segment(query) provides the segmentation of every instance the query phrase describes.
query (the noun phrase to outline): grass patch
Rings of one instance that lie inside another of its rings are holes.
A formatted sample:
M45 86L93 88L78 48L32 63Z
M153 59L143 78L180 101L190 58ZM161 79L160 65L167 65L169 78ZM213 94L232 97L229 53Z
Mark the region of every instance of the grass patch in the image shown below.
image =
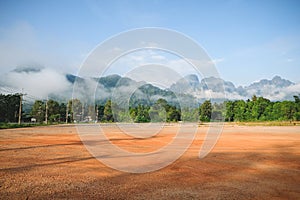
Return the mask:
M267 121L265 122L228 122L228 124L233 124L241 126L300 126L300 121Z
M20 128L29 127L44 126L51 125L49 124L42 124L36 123L38 124L28 123L24 123L20 124L14 123L0 123L0 129L7 129Z

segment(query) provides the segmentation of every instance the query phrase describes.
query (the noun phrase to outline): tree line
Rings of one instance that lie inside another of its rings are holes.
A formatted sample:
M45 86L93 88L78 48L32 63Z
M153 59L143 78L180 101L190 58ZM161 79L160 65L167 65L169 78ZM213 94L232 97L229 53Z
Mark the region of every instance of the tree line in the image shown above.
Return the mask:
M200 121L204 122L215 121L226 121L230 122L237 121L289 121L293 120L300 121L300 96L294 96L294 101L281 101L273 102L263 97L259 97L253 96L252 99L244 100L227 101L220 103L213 103L209 100L205 101L196 108L182 108L170 104L164 99L159 99L151 105L143 104L132 106L126 109L119 107L110 100L107 100L104 104L94 105L90 105L80 101L79 99L72 99L65 103L61 103L51 99L47 101L36 100L28 111L22 113L22 122L29 122L44 123L42 122L53 123L94 122L134 122L138 123L155 122ZM5 123L18 121L21 94L6 95L0 94L0 121Z
M8 95L0 94L0 122L5 122L3 123L12 122L16 122L18 121L20 101L21 95L19 94L10 94Z
M300 101L299 96L294 96L294 101L281 101L273 102L263 97L259 97L253 96L251 100L243 101L244 100L228 101L226 103L225 121L291 121L293 120L296 121L300 121Z

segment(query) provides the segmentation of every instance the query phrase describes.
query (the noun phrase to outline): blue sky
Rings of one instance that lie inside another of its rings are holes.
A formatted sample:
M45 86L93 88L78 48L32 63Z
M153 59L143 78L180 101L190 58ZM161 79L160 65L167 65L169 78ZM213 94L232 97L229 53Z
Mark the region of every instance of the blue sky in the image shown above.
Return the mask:
M226 80L230 80L237 85L245 85L263 78L271 79L274 75L279 75L294 82L300 82L300 1L281 0L267 1L242 1L238 0L222 1L175 1L167 0L149 1L143 0L137 1L92 1L88 0L80 1L53 0L51 1L41 0L30 1L16 0L6 1L0 0L0 73L4 73L19 65L29 65L34 64L57 69L72 73L76 73L80 64L89 52L98 44L104 40L120 32L135 28L150 27L161 27L176 30L189 36L199 43L215 61L221 77Z

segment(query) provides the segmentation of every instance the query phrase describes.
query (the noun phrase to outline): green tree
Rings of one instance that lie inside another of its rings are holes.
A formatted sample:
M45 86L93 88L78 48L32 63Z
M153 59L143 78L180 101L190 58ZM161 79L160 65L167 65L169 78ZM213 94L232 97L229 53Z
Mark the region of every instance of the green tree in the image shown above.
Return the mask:
M67 118L66 114L67 104L63 103L62 102L59 106L59 110L60 122L65 122L66 120L66 116Z
M130 113L129 113L132 120L133 121L135 121L135 119L137 115L138 111L137 107L130 107L129 110Z
M274 104L273 102L269 102L269 103L265 109L264 113L263 114L260 118L260 120L265 121L271 121L275 119L273 118L272 113Z
M168 102L164 99L161 98L157 100L155 104L158 105L159 105L164 108L167 109L169 105L168 106Z
M225 120L230 122L234 121L234 102L230 101L227 101L226 104L226 109Z
M0 94L0 122L17 122L19 113L20 99L20 94L6 95Z
M254 104L252 108L252 117L256 122L256 120L260 120L261 117L265 111L265 110L269 104L270 102L271 101L267 99L262 97L258 97L255 101L253 99Z
M245 121L254 121L252 113L252 111L255 101L250 101L249 98L246 102L245 115ZM255 98L256 100L256 95Z
M60 107L58 102L51 99L47 101L48 113L50 123L57 122L59 121L60 115Z
M105 106L103 105L98 105L98 121L99 121L103 122L104 120L104 112Z
M246 104L244 100L238 100L234 102L234 121L245 121L245 118Z
M294 119L298 121L300 121L300 95L298 96L294 96L295 104L295 108Z
M82 108L83 106L80 100L78 99L73 99L68 102L68 109L70 117L70 121L72 122L74 121L78 122L81 121L82 117Z
M181 120L181 114L179 110L174 106L169 106L167 113L167 121L170 122L176 122Z
M197 122L199 119L199 109L195 108L194 109L192 108L183 108L181 114L181 120L187 122Z
M212 105L210 100L206 100L205 102L204 100L204 103L200 105L200 121L209 122L211 118L212 110Z
M285 120L293 120L294 115L296 111L295 105L294 102L288 101L284 101L282 102L281 103L281 107L282 119Z
M153 106L150 107L149 111L149 115L151 119L152 122L165 122L167 117L166 114L166 112L165 107L164 107L160 104L156 102Z
M272 120L282 120L281 106L281 102L274 102L272 108L270 119L270 120L274 121Z
M31 114L37 121L37 122L42 123L45 119L45 103L43 101L37 100L36 100L33 105L32 107Z
M109 122L114 122L114 120L112 110L112 104L111 100L107 100L106 105L105 103L103 114L104 114L103 117L104 121Z
M134 121L138 123L141 123L150 122L150 120L151 120L148 112L149 108L144 106L145 105L139 105L137 109L136 117L135 117Z

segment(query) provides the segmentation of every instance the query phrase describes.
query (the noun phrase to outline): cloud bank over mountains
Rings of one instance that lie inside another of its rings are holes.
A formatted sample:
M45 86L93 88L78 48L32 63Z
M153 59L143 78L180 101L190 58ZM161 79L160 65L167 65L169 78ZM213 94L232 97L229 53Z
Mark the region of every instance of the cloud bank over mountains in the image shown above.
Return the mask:
M263 79L244 87L240 86L236 87L232 82L228 81L224 81L223 79L211 77L202 79L203 80L199 81L197 75L189 75L184 78L189 82L193 89L188 91L184 90L187 92L194 95L195 97L200 98L208 94L208 93L213 97L218 98L222 97L222 91L225 91L225 95L227 99L245 99L243 100L249 99L254 95L258 96L262 96L271 100L272 101L276 101L289 100L293 99L293 96L300 94L300 83L296 84L288 80L284 79L279 76L275 76L272 80ZM181 89L186 87L179 82L171 86L171 89L175 90Z
M37 98L45 99L48 95L53 94L62 94L71 89L73 85L66 79L65 75L53 69L40 67L19 67L8 73L1 76L0 82L0 86L4 87L9 88L16 92L22 92L22 88L25 93L26 93Z
M110 75L98 78L92 77L85 78L70 74L65 74L52 69L40 67L19 67L5 74L1 75L0 84L0 93L21 92L23 88L28 97L33 97L36 99L44 99L48 96L59 100L63 100L72 98L73 92L73 87L76 80L79 85L80 91L75 92L84 96L87 91L97 88L96 93L96 99L105 99L110 98L113 92L119 92L119 94L124 94L129 91L136 96L136 98L154 99L163 98L175 101L180 95L184 96L186 101L192 101L192 97L199 102L211 98L213 99L224 98L225 91L225 98L230 100L241 99L245 100L250 98L254 95L258 96L262 96L273 101L292 100L294 95L300 95L300 83L294 83L279 76L276 76L270 80L263 79L243 87L241 86L236 87L232 82L223 80L222 78L208 77L199 80L198 76L194 74L188 75L174 83L168 88L160 88L147 82L117 75ZM120 95L120 102L123 95Z

